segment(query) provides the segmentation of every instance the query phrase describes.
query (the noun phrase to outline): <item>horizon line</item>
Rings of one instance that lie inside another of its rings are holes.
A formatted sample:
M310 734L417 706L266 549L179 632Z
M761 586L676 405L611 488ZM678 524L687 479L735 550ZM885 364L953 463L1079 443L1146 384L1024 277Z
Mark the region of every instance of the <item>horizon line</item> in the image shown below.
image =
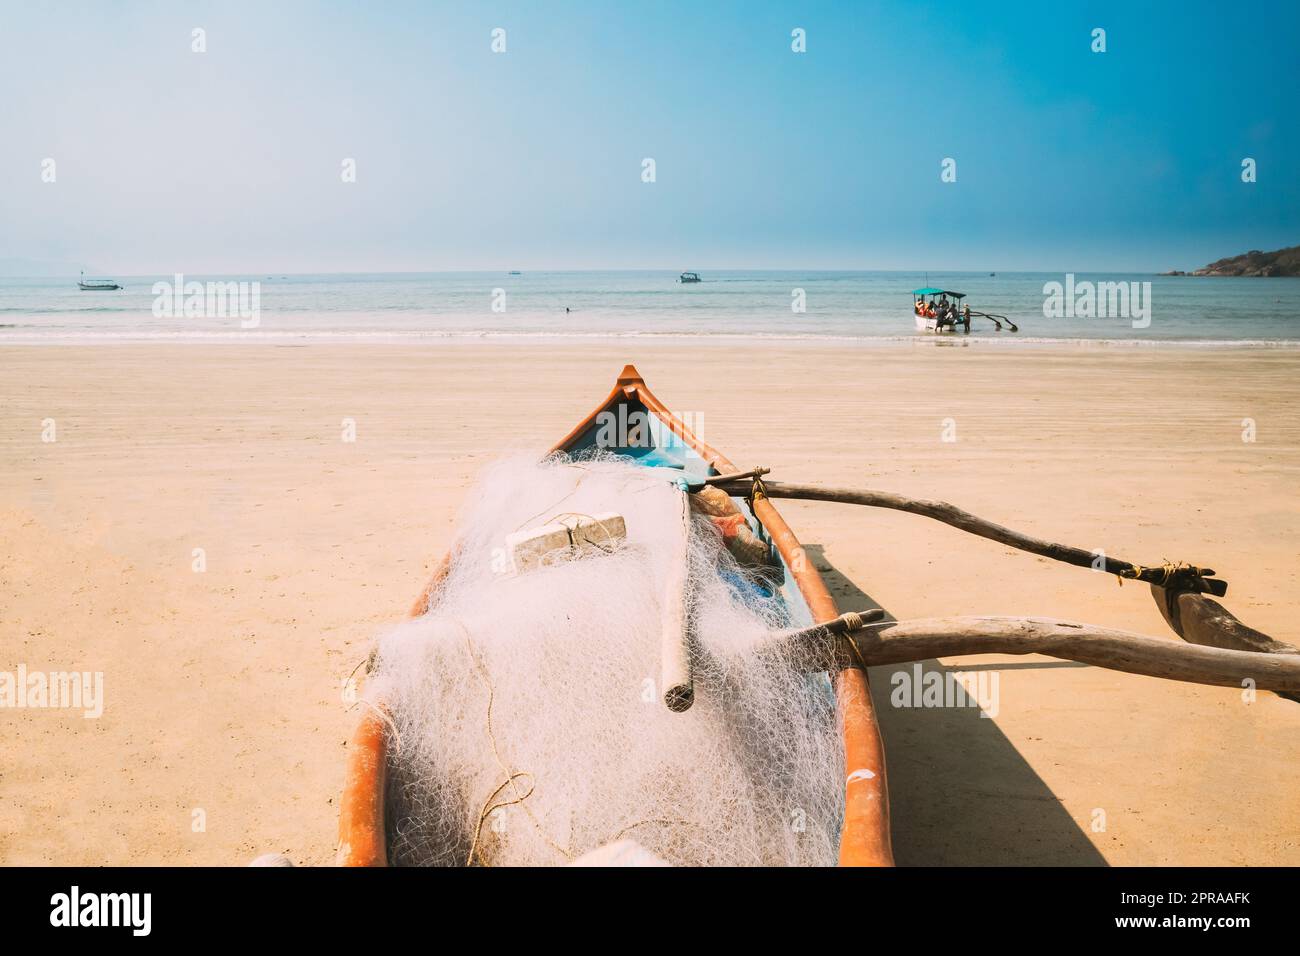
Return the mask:
M416 276L439 275L544 275L632 273L680 275L684 272L712 273L815 273L949 275L955 274L994 277L1000 274L1015 275L1058 275L1077 274L1142 275L1174 277L1169 269L1164 272L1145 270L1124 271L1094 268L1044 269L1005 269L1000 273L995 270L958 268L839 268L789 266L776 268L730 267L711 267L703 269L681 269L662 267L617 268L540 268L515 270L495 269L378 270L352 271L341 270L309 271L256 270L239 272L180 271L107 273L61 272L30 274L0 272L0 279L153 278L163 276L185 275L227 277L245 277L265 274L267 279L319 276Z

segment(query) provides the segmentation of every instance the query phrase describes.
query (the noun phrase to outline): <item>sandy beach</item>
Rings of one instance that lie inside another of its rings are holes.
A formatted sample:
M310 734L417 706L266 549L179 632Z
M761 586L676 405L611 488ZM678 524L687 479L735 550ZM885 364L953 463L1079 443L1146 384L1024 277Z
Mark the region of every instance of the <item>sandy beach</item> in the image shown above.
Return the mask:
M300 865L331 862L347 736L358 715L342 691L379 628L403 615L451 538L456 512L479 467L506 452L546 449L603 398L623 364L634 361L656 393L738 464L771 466L777 479L869 486L946 501L1027 532L1151 565L1167 558L1211 565L1232 584L1225 603L1248 624L1286 641L1300 639L1295 541L1300 540L1300 349L858 347L610 344L9 347L0 352L0 649L6 668L104 672L103 718L56 710L0 710L0 864L244 864L260 853L283 852ZM1264 692L1247 704L1239 691L1153 680L1042 658L981 658L926 666L999 671L999 710L890 708L888 669L872 674L888 754L896 859L905 864L1300 864L1300 706ZM915 517L821 504L789 504L782 509L850 609L864 592L899 618L949 614L1039 614L1169 636L1146 588L1029 556Z

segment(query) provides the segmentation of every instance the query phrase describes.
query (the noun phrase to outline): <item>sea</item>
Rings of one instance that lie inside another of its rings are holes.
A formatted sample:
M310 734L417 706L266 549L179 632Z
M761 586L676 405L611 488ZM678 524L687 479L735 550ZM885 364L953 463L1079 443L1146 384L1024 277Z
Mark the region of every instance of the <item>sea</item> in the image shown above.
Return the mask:
M80 291L76 278L0 278L0 344L152 342L264 342L268 343L581 340L627 338L760 342L922 343L940 338L914 331L912 290L924 287L962 292L973 310L1007 317L1019 332L977 318L971 335L941 338L1006 346L1071 342L1138 346L1151 345L1300 347L1300 278L1225 278L1114 274L705 270L699 283L683 283L670 271L596 271L210 276L115 276L121 291ZM1128 294L1127 308L1116 290L1121 282ZM228 290L208 297L209 284Z

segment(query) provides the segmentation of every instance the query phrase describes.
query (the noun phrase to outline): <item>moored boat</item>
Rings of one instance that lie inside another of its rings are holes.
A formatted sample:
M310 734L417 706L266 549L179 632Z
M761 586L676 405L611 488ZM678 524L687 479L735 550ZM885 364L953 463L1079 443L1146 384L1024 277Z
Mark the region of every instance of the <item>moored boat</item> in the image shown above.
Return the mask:
M677 469L688 483L737 472L736 466L697 436L652 394L635 367L625 366L613 390L598 407L552 448L552 452L579 455L597 448L627 457L643 467ZM841 865L893 865L883 748L865 672L857 666L836 667L832 675L844 761L844 814L840 831L839 861ZM338 862L343 865L384 866L389 862L390 837L385 816L390 734L384 714L372 710L362 719L350 743L346 780L340 806ZM748 496L732 494L731 500L766 548L774 565L776 591L794 628L835 621L840 614L826 584L774 504L755 487ZM661 426L638 431L634 445L625 434L612 449L600 433L611 415L619 422L645 415ZM452 561L447 555L411 611L411 617L419 617L437 606L437 595Z
M81 291L110 291L119 290L124 287L110 279L82 279L78 281L78 286Z
M692 272L683 272L679 277L678 282L685 284L698 283L702 281L698 273Z

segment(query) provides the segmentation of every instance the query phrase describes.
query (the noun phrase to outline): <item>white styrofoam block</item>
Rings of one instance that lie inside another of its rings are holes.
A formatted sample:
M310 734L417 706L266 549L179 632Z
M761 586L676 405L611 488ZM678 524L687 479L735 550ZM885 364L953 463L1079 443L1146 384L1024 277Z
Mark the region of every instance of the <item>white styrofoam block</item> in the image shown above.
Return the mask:
M512 533L505 538L506 550L510 558L510 567L517 574L573 559L607 552L617 547L626 540L626 525L622 515L610 512L592 516L567 515L554 523L537 528Z
M632 839L622 839L593 850L568 865L575 867L668 867L670 864Z

